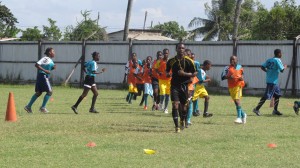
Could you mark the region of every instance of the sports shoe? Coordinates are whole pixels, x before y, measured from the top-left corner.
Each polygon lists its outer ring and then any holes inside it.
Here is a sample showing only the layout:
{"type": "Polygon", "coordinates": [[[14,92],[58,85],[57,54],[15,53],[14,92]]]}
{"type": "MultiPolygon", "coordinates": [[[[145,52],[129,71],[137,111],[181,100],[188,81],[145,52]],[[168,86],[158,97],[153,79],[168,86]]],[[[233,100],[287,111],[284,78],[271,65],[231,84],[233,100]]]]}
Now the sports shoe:
{"type": "Polygon", "coordinates": [[[164,113],[167,114],[168,114],[168,109],[164,109],[164,113]]]}
{"type": "Polygon", "coordinates": [[[40,112],[44,113],[48,113],[49,112],[45,107],[41,107],[40,110],[40,112]]]}
{"type": "Polygon", "coordinates": [[[26,106],[25,105],[24,110],[28,112],[28,113],[32,113],[32,111],[30,107],[26,106]]]}
{"type": "Polygon", "coordinates": [[[92,108],[88,111],[91,113],[99,113],[96,109],[92,108]]]}
{"type": "Polygon", "coordinates": [[[147,110],[147,106],[143,106],[145,107],[142,109],[147,110]]]}
{"type": "Polygon", "coordinates": [[[193,116],[197,117],[198,116],[200,115],[200,112],[196,111],[197,112],[193,112],[193,116]]]}
{"type": "Polygon", "coordinates": [[[272,115],[280,115],[278,116],[282,115],[282,113],[276,110],[273,110],[272,115]]]}
{"type": "Polygon", "coordinates": [[[258,116],[262,115],[261,114],[259,110],[255,110],[257,109],[255,107],[252,111],[258,116]]]}
{"type": "Polygon", "coordinates": [[[296,102],[295,100],[293,108],[295,113],[298,115],[299,115],[299,108],[297,100],[296,102]]]}
{"type": "Polygon", "coordinates": [[[212,117],[214,115],[211,113],[205,112],[204,114],[203,112],[203,117],[206,118],[212,117]]]}
{"type": "Polygon", "coordinates": [[[233,122],[237,124],[242,124],[243,123],[241,118],[238,118],[233,122]]]}
{"type": "Polygon", "coordinates": [[[77,108],[73,105],[71,108],[75,114],[78,114],[77,108]]]}
{"type": "Polygon", "coordinates": [[[242,123],[245,124],[246,124],[247,114],[245,113],[243,118],[242,119],[242,123]]]}
{"type": "Polygon", "coordinates": [[[180,133],[180,128],[178,127],[175,128],[175,133],[180,133]]]}

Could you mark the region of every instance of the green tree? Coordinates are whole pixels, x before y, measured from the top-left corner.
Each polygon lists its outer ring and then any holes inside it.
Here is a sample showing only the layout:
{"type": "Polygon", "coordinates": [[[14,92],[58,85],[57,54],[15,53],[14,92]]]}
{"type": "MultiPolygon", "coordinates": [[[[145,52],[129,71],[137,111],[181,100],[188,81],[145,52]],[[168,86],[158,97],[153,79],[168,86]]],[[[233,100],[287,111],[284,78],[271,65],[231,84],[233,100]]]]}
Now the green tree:
{"type": "Polygon", "coordinates": [[[151,29],[160,30],[162,31],[162,35],[173,39],[176,39],[180,41],[184,39],[188,34],[184,29],[184,27],[179,25],[176,21],[171,21],[161,24],[156,25],[151,29]]]}
{"type": "Polygon", "coordinates": [[[66,40],[75,41],[80,41],[84,39],[92,41],[107,40],[107,34],[105,30],[105,28],[101,28],[98,24],[99,18],[95,20],[93,20],[89,17],[90,13],[90,11],[85,11],[81,13],[84,19],[80,22],[78,23],[76,27],[70,26],[67,27],[64,34],[64,39],[62,40],[68,41],[66,40]]]}
{"type": "Polygon", "coordinates": [[[33,27],[35,28],[27,28],[26,30],[22,31],[22,33],[21,40],[24,41],[38,41],[38,40],[42,39],[43,35],[42,35],[40,30],[39,30],[37,26],[33,27]]]}
{"type": "Polygon", "coordinates": [[[44,35],[43,33],[43,39],[51,41],[59,41],[61,39],[62,35],[62,34],[59,28],[55,25],[56,21],[53,20],[49,18],[48,19],[50,26],[51,27],[43,26],[44,35]]]}
{"type": "Polygon", "coordinates": [[[17,33],[18,33],[21,31],[14,25],[19,22],[17,20],[11,12],[6,6],[1,4],[1,0],[0,3],[0,38],[7,37],[16,37],[17,33]]]}
{"type": "MultiPolygon", "coordinates": [[[[190,21],[189,26],[191,28],[195,28],[191,32],[191,37],[195,39],[196,38],[202,37],[204,41],[213,40],[215,39],[219,41],[231,40],[232,38],[234,27],[234,20],[236,4],[236,0],[212,0],[210,7],[207,2],[205,5],[205,10],[207,18],[196,17],[190,21]]],[[[257,7],[262,5],[254,0],[244,0],[241,6],[238,30],[237,39],[249,39],[251,35],[251,25],[255,17],[257,7]]]]}
{"type": "Polygon", "coordinates": [[[300,34],[300,6],[296,6],[294,0],[283,0],[280,2],[275,2],[273,6],[269,12],[266,8],[261,8],[258,10],[257,17],[253,25],[254,25],[252,29],[252,39],[257,40],[280,40],[291,39],[295,37],[300,34]]]}

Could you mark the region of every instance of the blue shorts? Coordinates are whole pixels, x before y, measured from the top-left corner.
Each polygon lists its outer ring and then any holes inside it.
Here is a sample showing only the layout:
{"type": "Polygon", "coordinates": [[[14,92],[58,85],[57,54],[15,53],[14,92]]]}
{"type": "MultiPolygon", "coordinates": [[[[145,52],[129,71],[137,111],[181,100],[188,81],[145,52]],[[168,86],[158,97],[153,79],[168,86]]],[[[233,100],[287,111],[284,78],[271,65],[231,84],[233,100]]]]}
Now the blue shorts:
{"type": "Polygon", "coordinates": [[[144,86],[144,94],[149,94],[147,95],[153,96],[153,93],[152,84],[148,83],[145,83],[144,86]]]}
{"type": "Polygon", "coordinates": [[[41,73],[38,73],[37,78],[36,84],[35,87],[35,92],[41,92],[39,93],[46,92],[51,92],[52,90],[51,84],[50,84],[49,80],[49,76],[45,74],[41,73]]]}
{"type": "Polygon", "coordinates": [[[272,99],[273,96],[277,96],[279,97],[281,96],[281,92],[280,88],[277,84],[273,84],[267,83],[267,86],[265,91],[264,98],[268,99],[268,100],[272,99]]]}

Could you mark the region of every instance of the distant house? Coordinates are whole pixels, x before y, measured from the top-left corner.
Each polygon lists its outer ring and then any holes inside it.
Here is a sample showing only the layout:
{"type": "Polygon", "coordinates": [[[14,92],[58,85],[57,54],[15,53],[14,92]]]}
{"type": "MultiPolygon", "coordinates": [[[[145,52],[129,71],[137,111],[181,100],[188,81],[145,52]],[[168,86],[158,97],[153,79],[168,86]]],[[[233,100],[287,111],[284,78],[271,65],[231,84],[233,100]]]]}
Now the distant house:
{"type": "MultiPolygon", "coordinates": [[[[135,40],[146,41],[177,41],[175,40],[161,35],[161,31],[159,30],[152,30],[134,29],[129,29],[128,37],[127,41],[129,39],[135,40]]],[[[109,41],[123,41],[124,30],[120,30],[122,31],[113,32],[108,34],[108,37],[109,41]]]]}
{"type": "Polygon", "coordinates": [[[19,40],[21,38],[0,38],[0,41],[8,41],[19,40]]]}

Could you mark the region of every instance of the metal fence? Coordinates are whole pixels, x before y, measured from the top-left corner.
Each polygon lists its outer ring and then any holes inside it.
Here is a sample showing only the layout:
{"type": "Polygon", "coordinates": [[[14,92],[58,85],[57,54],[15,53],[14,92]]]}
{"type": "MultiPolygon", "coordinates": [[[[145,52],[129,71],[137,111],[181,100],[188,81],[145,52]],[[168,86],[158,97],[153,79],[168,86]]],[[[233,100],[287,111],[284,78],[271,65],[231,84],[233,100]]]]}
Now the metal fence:
{"type": "MultiPolygon", "coordinates": [[[[91,54],[93,51],[97,51],[101,54],[99,69],[106,67],[107,71],[96,78],[97,83],[109,85],[121,84],[124,76],[124,67],[128,59],[129,53],[133,52],[137,53],[139,59],[144,59],[149,56],[155,57],[157,51],[161,51],[167,47],[170,51],[170,58],[176,54],[175,48],[176,42],[141,41],[121,42],[90,42],[86,41],[78,42],[37,42],[0,42],[0,79],[2,82],[27,83],[35,81],[37,71],[34,67],[35,62],[43,56],[43,52],[48,47],[54,47],[57,56],[53,59],[58,68],[52,72],[52,81],[55,85],[63,83],[70,73],[78,59],[83,55],[85,61],[92,59],[91,54]]],[[[273,51],[277,48],[281,49],[283,54],[282,62],[291,68],[293,55],[294,54],[300,53],[300,48],[298,43],[296,43],[296,51],[293,50],[295,41],[290,40],[288,41],[239,41],[237,44],[237,54],[239,59],[239,63],[244,66],[245,74],[245,79],[248,88],[259,89],[265,88],[265,73],[259,69],[261,65],[266,59],[273,57],[273,51]]],[[[226,81],[221,81],[220,76],[224,66],[229,65],[229,58],[232,54],[232,41],[227,42],[189,42],[185,43],[187,48],[191,49],[196,55],[196,59],[201,63],[207,59],[211,61],[213,65],[212,69],[207,73],[214,79],[216,86],[227,87],[226,81]]],[[[300,71],[299,66],[299,59],[296,59],[295,74],[296,78],[289,78],[289,83],[286,90],[294,89],[297,93],[300,87],[299,82],[297,77],[300,71]],[[295,86],[292,86],[293,82],[295,86]]],[[[79,65],[70,79],[71,84],[78,84],[82,82],[83,76],[79,65]]],[[[279,82],[280,87],[285,89],[289,73],[289,68],[280,75],[279,82]]]]}

